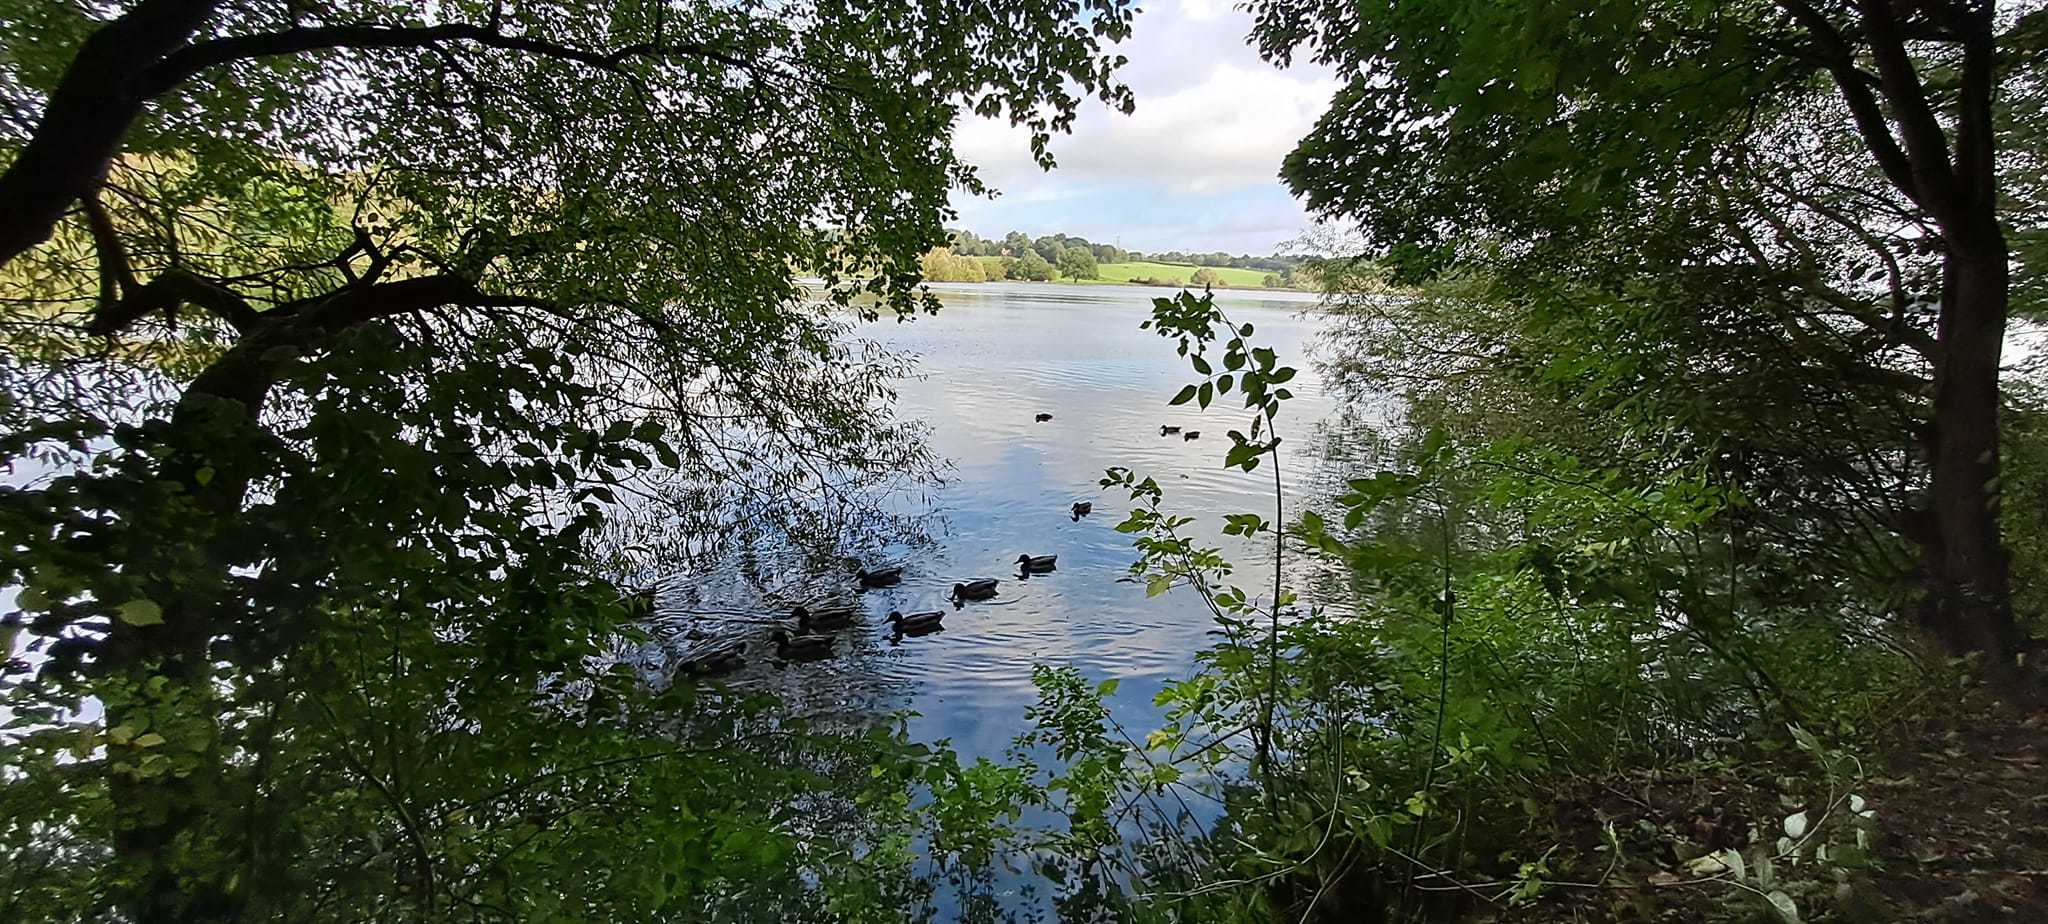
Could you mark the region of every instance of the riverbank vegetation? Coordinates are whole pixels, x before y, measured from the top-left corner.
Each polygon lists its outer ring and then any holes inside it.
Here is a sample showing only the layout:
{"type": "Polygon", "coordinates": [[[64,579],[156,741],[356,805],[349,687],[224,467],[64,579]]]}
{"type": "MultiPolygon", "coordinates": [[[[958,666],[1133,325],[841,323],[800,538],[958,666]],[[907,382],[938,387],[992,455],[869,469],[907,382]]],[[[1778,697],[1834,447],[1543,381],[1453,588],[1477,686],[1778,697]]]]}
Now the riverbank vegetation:
{"type": "MultiPolygon", "coordinates": [[[[1268,538],[1286,567],[1247,573],[1188,539],[1169,488],[1137,471],[1111,470],[1104,486],[1129,493],[1143,581],[1200,598],[1225,636],[1198,673],[1160,697],[1173,721],[1138,747],[1119,734],[1090,690],[1048,679],[1051,724],[1095,772],[1050,777],[1086,826],[1099,805],[1131,805],[1159,834],[1150,850],[1104,849],[1096,868],[1149,883],[1130,914],[1189,920],[2023,920],[2048,911],[2041,882],[2039,613],[2013,587],[2044,524],[2033,493],[2038,390],[2026,369],[2000,369],[2009,318],[2038,316],[2030,253],[2043,228],[2036,163],[2043,11],[1871,4],[1552,5],[1449,2],[1372,7],[1272,0],[1254,4],[1261,48],[1280,61],[1301,53],[1353,77],[1283,170],[1318,213],[1358,224],[1367,261],[1325,263],[1331,376],[1361,398],[1397,391],[1395,414],[1345,439],[1343,491],[1307,511],[1251,511],[1228,517],[1230,533],[1268,538]],[[1187,830],[1171,803],[1186,779],[1229,778],[1223,823],[1187,830]]],[[[1285,365],[1207,297],[1160,300],[1152,323],[1192,365],[1176,403],[1242,402],[1247,418],[1222,461],[1245,469],[1314,462],[1284,453],[1285,365]]]]}
{"type": "Polygon", "coordinates": [[[1268,288],[1308,288],[1313,278],[1308,257],[1288,255],[1259,257],[1221,253],[1165,253],[1150,255],[1063,234],[1046,235],[1035,239],[1016,231],[999,240],[956,229],[950,232],[949,246],[932,250],[923,258],[928,282],[1058,281],[1169,286],[1268,288]]]}
{"type": "Polygon", "coordinates": [[[1322,260],[1132,253],[1063,235],[986,240],[943,228],[950,191],[984,192],[950,135],[969,112],[1026,125],[1040,157],[1087,97],[1130,111],[1113,50],[1133,18],[1121,0],[949,5],[442,4],[429,19],[377,2],[289,8],[192,0],[90,4],[0,0],[5,95],[26,116],[0,122],[0,449],[16,476],[0,493],[0,585],[11,589],[0,712],[0,919],[29,921],[898,920],[1033,918],[1014,887],[1027,874],[1063,919],[1148,921],[2029,920],[2048,912],[2039,605],[2048,564],[2048,425],[2032,370],[2003,368],[2008,320],[2041,314],[2043,11],[1980,4],[1254,1],[1257,44],[1270,60],[1313,57],[1346,81],[1283,171],[1314,211],[1361,234],[1322,260]],[[1205,293],[1159,299],[1146,326],[1189,364],[1171,404],[1241,409],[1216,462],[1276,483],[1273,508],[1232,513],[1222,531],[1272,549],[1255,569],[1196,541],[1169,482],[1120,465],[1103,474],[1143,588],[1184,602],[1219,640],[1159,696],[1161,728],[1123,728],[1103,705],[1117,684],[1049,663],[1012,759],[963,761],[883,711],[816,717],[671,674],[687,634],[651,615],[645,594],[659,570],[792,553],[816,569],[896,524],[876,518],[893,490],[938,478],[915,425],[892,418],[892,383],[912,371],[843,321],[938,309],[922,281],[1002,277],[1317,288],[1326,295],[1320,372],[1375,413],[1339,418],[1323,458],[1290,411],[1298,365],[1205,293]],[[1336,489],[1299,509],[1281,507],[1280,469],[1322,465],[1336,489]]]}

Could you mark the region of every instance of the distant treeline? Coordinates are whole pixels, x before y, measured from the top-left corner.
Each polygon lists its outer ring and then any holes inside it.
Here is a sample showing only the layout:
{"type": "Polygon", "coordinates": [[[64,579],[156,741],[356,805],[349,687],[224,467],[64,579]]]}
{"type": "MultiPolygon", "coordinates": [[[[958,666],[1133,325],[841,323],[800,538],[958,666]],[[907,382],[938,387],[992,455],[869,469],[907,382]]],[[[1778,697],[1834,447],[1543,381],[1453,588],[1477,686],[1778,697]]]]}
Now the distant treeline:
{"type": "Polygon", "coordinates": [[[1094,243],[1077,236],[1054,234],[1031,238],[1021,232],[1012,231],[1001,239],[983,238],[970,231],[953,229],[950,252],[964,256],[1020,256],[1033,251],[1043,260],[1056,265],[1067,251],[1077,248],[1088,252],[1096,263],[1153,262],[1196,266],[1250,269],[1284,273],[1300,268],[1307,261],[1304,257],[1275,255],[1257,256],[1219,252],[1196,253],[1179,251],[1147,252],[1123,249],[1111,244],[1094,243]]]}

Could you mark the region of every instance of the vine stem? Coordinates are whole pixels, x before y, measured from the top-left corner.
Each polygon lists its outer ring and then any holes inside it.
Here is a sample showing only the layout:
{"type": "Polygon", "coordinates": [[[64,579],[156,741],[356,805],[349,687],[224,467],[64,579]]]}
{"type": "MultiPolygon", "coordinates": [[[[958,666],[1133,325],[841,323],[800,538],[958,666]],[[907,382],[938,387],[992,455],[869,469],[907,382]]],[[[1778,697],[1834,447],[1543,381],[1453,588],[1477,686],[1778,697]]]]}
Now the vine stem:
{"type": "MultiPolygon", "coordinates": [[[[1451,516],[1448,496],[1440,482],[1441,526],[1441,552],[1442,593],[1440,625],[1439,680],[1439,700],[1434,721],[1434,729],[1421,791],[1426,801],[1433,788],[1446,718],[1449,680],[1448,670],[1450,630],[1455,604],[1453,595],[1451,558],[1452,550],[1451,516]]],[[[1410,851],[1416,857],[1422,857],[1430,812],[1425,805],[1425,811],[1417,821],[1410,851]]],[[[1402,893],[1401,906],[1397,920],[1405,916],[1409,897],[1415,886],[1415,870],[1411,869],[1402,893]]]]}
{"type": "MultiPolygon", "coordinates": [[[[1275,536],[1274,593],[1269,613],[1267,690],[1262,711],[1259,757],[1269,811],[1273,808],[1274,798],[1271,770],[1271,744],[1273,736],[1273,717],[1278,697],[1278,627],[1283,590],[1284,528],[1284,499],[1277,440],[1270,452],[1273,473],[1275,510],[1274,529],[1275,536]]],[[[1272,436],[1269,422],[1268,436],[1272,436]]]]}

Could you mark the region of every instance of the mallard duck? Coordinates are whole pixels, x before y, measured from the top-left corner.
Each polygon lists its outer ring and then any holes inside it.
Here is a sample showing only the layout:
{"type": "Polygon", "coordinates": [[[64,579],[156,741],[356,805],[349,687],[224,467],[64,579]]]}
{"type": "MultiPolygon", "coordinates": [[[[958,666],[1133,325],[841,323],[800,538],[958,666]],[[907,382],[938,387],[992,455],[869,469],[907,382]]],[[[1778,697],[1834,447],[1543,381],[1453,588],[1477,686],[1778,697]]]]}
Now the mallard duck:
{"type": "Polygon", "coordinates": [[[778,628],[769,637],[776,645],[778,659],[786,661],[811,661],[830,657],[833,652],[835,636],[808,634],[793,636],[778,628]]]}
{"type": "Polygon", "coordinates": [[[916,635],[941,630],[945,613],[941,611],[934,611],[906,614],[891,610],[887,620],[896,634],[916,635]]]}
{"type": "Polygon", "coordinates": [[[744,666],[745,662],[743,655],[747,648],[746,643],[734,641],[715,645],[693,653],[677,664],[677,671],[682,674],[695,677],[717,676],[730,673],[744,666]]]}
{"type": "Polygon", "coordinates": [[[956,600],[984,600],[996,596],[999,580],[992,578],[979,578],[955,584],[952,591],[952,597],[956,600]]]}
{"type": "Polygon", "coordinates": [[[1160,428],[1160,433],[1162,436],[1180,433],[1182,428],[1180,426],[1162,425],[1160,428]]]}
{"type": "Polygon", "coordinates": [[[792,618],[797,622],[799,634],[812,634],[819,630],[829,630],[845,628],[850,625],[857,619],[858,611],[852,604],[824,604],[814,611],[802,605],[796,606],[792,613],[792,618]]]}
{"type": "Polygon", "coordinates": [[[1199,431],[1190,430],[1183,433],[1183,441],[1189,441],[1196,440],[1201,436],[1199,431]]]}
{"type": "Polygon", "coordinates": [[[1049,413],[1044,413],[1042,412],[1035,415],[1036,422],[1048,422],[1053,420],[1053,415],[1049,413]]]}
{"type": "Polygon", "coordinates": [[[1036,556],[1024,554],[1017,560],[1020,570],[1025,573],[1043,573],[1052,571],[1056,569],[1056,555],[1048,555],[1036,556]]]}
{"type": "Polygon", "coordinates": [[[1072,517],[1077,520],[1092,513],[1092,502],[1083,501],[1074,503],[1071,508],[1072,517]]]}
{"type": "Polygon", "coordinates": [[[871,571],[861,567],[856,573],[857,582],[864,588],[876,588],[890,586],[900,582],[904,570],[902,566],[888,566],[871,571]]]}

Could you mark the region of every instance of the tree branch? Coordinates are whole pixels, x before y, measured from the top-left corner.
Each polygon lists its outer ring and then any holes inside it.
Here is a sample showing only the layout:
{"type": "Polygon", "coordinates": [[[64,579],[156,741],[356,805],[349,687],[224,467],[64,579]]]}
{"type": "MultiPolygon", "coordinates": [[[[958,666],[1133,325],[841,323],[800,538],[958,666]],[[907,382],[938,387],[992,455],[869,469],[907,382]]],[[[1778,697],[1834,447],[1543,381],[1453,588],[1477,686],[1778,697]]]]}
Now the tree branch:
{"type": "Polygon", "coordinates": [[[1852,116],[1859,134],[1887,179],[1906,196],[1924,207],[1925,203],[1915,178],[1913,164],[1895,137],[1871,86],[1871,76],[1856,66],[1854,52],[1843,34],[1825,15],[1803,0],[1778,0],[1778,5],[1812,36],[1821,52],[1821,63],[1831,74],[1852,116]]]}
{"type": "Polygon", "coordinates": [[[1858,0],[1857,4],[1883,86],[1884,97],[1889,104],[1902,137],[1917,192],[1915,200],[1948,223],[1956,217],[1958,208],[1955,170],[1949,155],[1947,136],[1930,104],[1887,0],[1858,0]]]}
{"type": "Polygon", "coordinates": [[[95,312],[87,327],[88,333],[98,336],[113,336],[121,333],[138,321],[153,314],[168,313],[185,304],[198,305],[224,320],[245,334],[261,323],[262,314],[232,290],[183,269],[171,268],[148,283],[135,288],[116,301],[102,304],[95,312]]]}
{"type": "Polygon", "coordinates": [[[624,72],[624,62],[637,58],[698,57],[743,69],[754,69],[758,64],[696,42],[664,43],[650,42],[627,45],[611,51],[595,51],[524,36],[504,34],[493,27],[466,23],[450,23],[435,26],[403,27],[369,24],[294,28],[278,32],[223,38],[194,44],[168,56],[144,72],[140,84],[145,95],[154,97],[168,91],[206,69],[236,61],[342,48],[421,48],[462,41],[579,63],[611,72],[624,72]]]}

